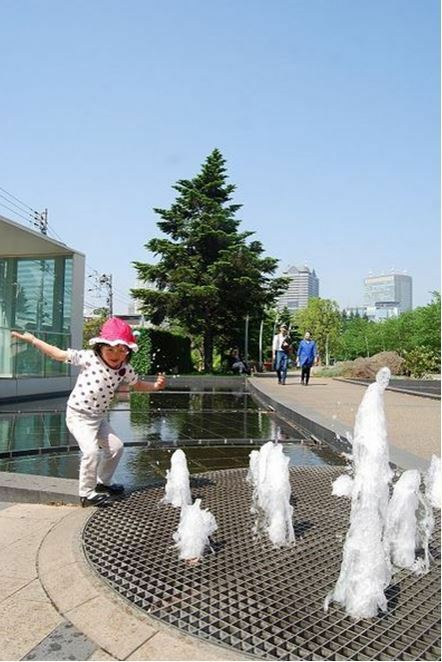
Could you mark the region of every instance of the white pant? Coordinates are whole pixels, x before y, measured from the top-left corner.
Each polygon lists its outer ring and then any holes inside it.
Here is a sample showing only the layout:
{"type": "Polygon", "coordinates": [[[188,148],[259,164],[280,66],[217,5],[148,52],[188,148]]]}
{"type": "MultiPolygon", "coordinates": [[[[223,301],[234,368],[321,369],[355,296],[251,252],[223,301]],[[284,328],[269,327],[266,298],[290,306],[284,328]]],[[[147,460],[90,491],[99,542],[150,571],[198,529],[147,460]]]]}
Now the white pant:
{"type": "Polygon", "coordinates": [[[79,497],[87,497],[94,492],[97,483],[110,484],[123,451],[123,443],[116,435],[108,423],[104,418],[93,418],[67,407],[66,419],[67,427],[79,445],[82,454],[80,462],[79,481],[79,497]]]}

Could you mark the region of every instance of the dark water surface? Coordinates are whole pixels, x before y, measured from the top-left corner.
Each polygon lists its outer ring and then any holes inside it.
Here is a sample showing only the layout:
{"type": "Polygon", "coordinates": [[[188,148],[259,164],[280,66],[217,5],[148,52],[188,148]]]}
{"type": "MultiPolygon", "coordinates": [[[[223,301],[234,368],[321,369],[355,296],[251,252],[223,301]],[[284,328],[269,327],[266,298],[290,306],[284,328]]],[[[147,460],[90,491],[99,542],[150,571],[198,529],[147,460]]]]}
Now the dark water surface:
{"type": "MultiPolygon", "coordinates": [[[[292,465],[334,465],[343,463],[341,458],[327,449],[319,448],[303,435],[302,431],[278,419],[273,411],[259,407],[249,393],[232,391],[174,391],[169,389],[160,393],[138,393],[116,400],[109,414],[109,420],[116,433],[125,443],[125,451],[115,476],[116,481],[124,482],[128,487],[139,487],[163,477],[170,464],[170,455],[178,447],[185,449],[190,473],[198,473],[211,470],[247,467],[250,451],[269,440],[277,440],[283,443],[285,452],[290,456],[292,465]]],[[[65,426],[65,398],[20,403],[15,409],[10,405],[0,406],[0,471],[5,471],[71,478],[78,478],[79,448],[65,426]]]]}

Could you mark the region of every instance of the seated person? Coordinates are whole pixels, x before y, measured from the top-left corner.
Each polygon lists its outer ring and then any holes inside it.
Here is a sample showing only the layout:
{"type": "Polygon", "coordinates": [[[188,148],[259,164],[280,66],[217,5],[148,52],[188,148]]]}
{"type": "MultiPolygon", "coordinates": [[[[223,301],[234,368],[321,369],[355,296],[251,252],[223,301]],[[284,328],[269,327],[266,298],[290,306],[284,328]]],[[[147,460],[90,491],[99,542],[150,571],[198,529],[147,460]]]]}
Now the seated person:
{"type": "Polygon", "coordinates": [[[234,372],[238,372],[238,374],[246,374],[250,375],[251,371],[246,363],[241,357],[238,348],[231,350],[228,358],[228,362],[230,369],[234,372]]]}

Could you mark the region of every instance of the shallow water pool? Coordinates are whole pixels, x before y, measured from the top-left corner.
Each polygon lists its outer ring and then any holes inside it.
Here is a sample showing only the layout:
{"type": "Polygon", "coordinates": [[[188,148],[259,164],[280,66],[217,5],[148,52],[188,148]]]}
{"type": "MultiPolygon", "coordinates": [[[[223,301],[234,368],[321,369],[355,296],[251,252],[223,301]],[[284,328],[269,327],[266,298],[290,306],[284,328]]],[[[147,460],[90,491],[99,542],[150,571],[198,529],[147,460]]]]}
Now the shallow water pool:
{"type": "MultiPolygon", "coordinates": [[[[139,393],[117,399],[109,413],[109,422],[125,444],[126,448],[114,479],[130,487],[140,487],[164,477],[170,465],[170,454],[178,447],[185,449],[190,472],[195,473],[219,469],[248,467],[249,452],[269,440],[277,440],[284,444],[284,450],[290,457],[292,466],[343,464],[342,459],[330,450],[318,447],[307,439],[302,431],[280,420],[272,410],[259,407],[250,394],[240,391],[192,391],[174,391],[170,389],[159,393],[139,393]]],[[[10,405],[0,406],[0,471],[16,472],[70,478],[78,478],[79,455],[78,446],[65,426],[65,413],[66,399],[52,399],[22,403],[14,408],[10,405]]]]}

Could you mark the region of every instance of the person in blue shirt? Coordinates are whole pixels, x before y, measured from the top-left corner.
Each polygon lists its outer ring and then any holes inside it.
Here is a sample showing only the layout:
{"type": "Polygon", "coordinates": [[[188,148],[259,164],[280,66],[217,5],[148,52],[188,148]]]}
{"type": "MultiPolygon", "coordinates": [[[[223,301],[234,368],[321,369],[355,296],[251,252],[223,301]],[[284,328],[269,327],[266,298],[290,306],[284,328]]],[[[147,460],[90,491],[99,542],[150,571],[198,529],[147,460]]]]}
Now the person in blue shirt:
{"type": "Polygon", "coordinates": [[[297,363],[301,368],[301,384],[308,385],[310,377],[310,371],[318,356],[316,344],[311,338],[311,334],[307,331],[299,344],[297,352],[297,363]]]}

